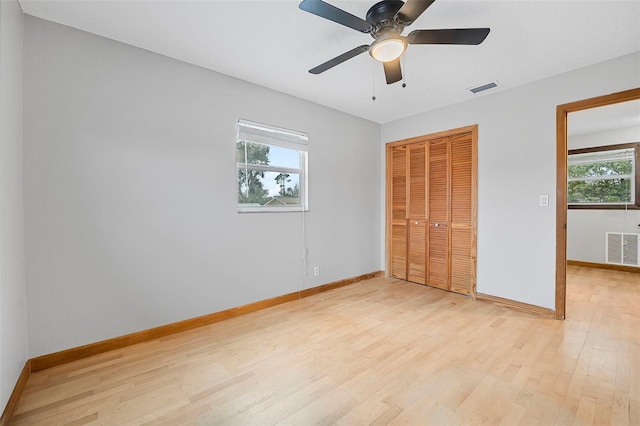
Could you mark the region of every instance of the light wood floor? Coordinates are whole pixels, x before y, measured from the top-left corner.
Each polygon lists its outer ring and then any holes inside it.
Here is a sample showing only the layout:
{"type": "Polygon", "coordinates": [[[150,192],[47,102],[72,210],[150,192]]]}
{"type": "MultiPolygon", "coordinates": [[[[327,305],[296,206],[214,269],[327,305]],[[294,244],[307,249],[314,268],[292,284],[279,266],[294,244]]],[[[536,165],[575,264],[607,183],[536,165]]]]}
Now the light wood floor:
{"type": "Polygon", "coordinates": [[[640,275],[576,267],[569,267],[567,321],[557,321],[524,314],[435,289],[384,278],[378,278],[173,336],[32,374],[13,419],[15,424],[97,424],[108,425],[151,424],[236,424],[241,425],[304,424],[486,424],[640,425],[640,275]]]}

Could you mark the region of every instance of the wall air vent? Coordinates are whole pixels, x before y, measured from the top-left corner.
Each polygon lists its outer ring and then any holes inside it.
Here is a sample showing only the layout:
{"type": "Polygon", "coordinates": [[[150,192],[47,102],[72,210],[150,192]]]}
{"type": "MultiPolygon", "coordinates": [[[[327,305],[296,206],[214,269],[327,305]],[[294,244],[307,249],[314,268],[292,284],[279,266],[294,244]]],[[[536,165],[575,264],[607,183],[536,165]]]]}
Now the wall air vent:
{"type": "Polygon", "coordinates": [[[475,94],[491,89],[501,86],[499,82],[494,80],[494,81],[481,85],[467,89],[471,92],[475,94]]]}
{"type": "Polygon", "coordinates": [[[605,235],[605,243],[606,263],[625,265],[640,266],[640,260],[639,256],[640,252],[640,234],[632,233],[606,232],[605,235]]]}

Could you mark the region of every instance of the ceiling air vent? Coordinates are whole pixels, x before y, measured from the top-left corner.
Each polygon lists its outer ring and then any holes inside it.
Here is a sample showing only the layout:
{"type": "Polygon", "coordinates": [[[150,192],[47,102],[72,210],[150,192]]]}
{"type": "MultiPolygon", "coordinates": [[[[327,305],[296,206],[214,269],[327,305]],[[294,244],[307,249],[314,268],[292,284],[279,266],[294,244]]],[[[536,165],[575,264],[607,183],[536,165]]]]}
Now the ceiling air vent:
{"type": "Polygon", "coordinates": [[[494,81],[478,86],[467,89],[471,92],[475,94],[491,89],[501,86],[499,82],[494,80],[494,81]]]}

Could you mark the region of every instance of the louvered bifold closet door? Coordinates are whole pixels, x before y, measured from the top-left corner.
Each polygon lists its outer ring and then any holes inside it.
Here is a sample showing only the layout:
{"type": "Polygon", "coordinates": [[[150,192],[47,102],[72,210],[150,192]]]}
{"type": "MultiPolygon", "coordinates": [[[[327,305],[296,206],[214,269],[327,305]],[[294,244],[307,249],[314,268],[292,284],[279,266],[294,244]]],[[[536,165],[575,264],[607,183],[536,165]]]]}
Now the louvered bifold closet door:
{"type": "Polygon", "coordinates": [[[476,265],[477,189],[477,125],[387,143],[386,184],[387,189],[386,218],[387,267],[390,276],[464,294],[475,295],[476,265]]]}
{"type": "Polygon", "coordinates": [[[444,289],[449,289],[448,270],[448,233],[449,211],[449,137],[429,142],[428,163],[428,213],[427,280],[427,284],[444,289]]]}
{"type": "Polygon", "coordinates": [[[471,207],[473,203],[473,151],[471,133],[452,137],[450,146],[451,164],[451,202],[450,243],[451,247],[450,258],[450,290],[460,293],[467,294],[471,293],[472,284],[475,278],[474,273],[472,250],[472,221],[473,212],[471,207]]]}
{"type": "Polygon", "coordinates": [[[426,210],[426,144],[415,144],[408,147],[409,163],[409,176],[408,221],[409,236],[408,247],[408,263],[407,280],[424,284],[426,278],[425,274],[426,270],[426,218],[425,214],[426,210]]]}
{"type": "Polygon", "coordinates": [[[407,279],[407,154],[407,148],[404,146],[393,148],[391,155],[391,167],[392,203],[391,232],[392,236],[390,253],[391,257],[391,268],[390,275],[400,279],[407,279]]]}

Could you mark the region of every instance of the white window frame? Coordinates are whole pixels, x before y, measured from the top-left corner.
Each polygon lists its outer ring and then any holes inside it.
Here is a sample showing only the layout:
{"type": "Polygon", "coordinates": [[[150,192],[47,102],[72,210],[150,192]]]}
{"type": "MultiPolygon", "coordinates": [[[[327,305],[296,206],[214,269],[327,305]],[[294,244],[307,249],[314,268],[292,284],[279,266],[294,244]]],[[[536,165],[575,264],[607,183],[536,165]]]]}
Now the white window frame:
{"type": "Polygon", "coordinates": [[[241,141],[296,150],[300,157],[300,168],[293,168],[278,166],[241,163],[236,162],[236,194],[237,212],[242,213],[269,212],[295,212],[308,211],[309,207],[308,200],[308,137],[306,133],[237,118],[236,125],[236,146],[241,141]],[[280,173],[299,174],[299,189],[300,205],[284,206],[266,206],[244,205],[237,202],[238,173],[240,169],[280,173]]]}
{"type": "MultiPolygon", "coordinates": [[[[637,163],[639,154],[640,144],[636,143],[628,143],[626,144],[620,144],[581,149],[569,150],[568,162],[570,167],[573,158],[576,163],[601,162],[614,161],[617,159],[629,158],[632,163],[632,171],[630,174],[605,176],[581,177],[568,178],[568,183],[574,181],[587,181],[617,179],[629,179],[631,184],[631,201],[627,202],[596,202],[584,203],[568,202],[568,208],[573,209],[606,208],[637,208],[640,201],[638,194],[638,183],[640,176],[637,163]]],[[[567,199],[569,195],[567,191],[567,199]]]]}

